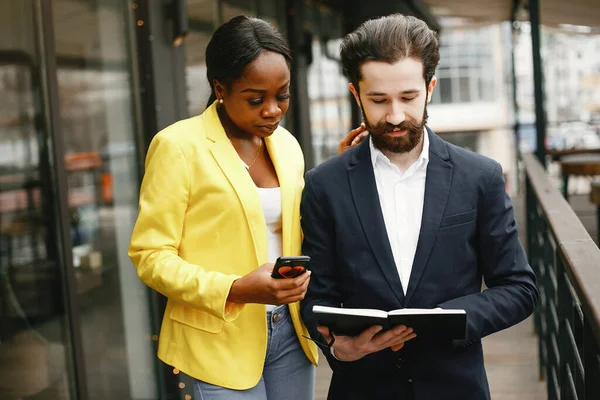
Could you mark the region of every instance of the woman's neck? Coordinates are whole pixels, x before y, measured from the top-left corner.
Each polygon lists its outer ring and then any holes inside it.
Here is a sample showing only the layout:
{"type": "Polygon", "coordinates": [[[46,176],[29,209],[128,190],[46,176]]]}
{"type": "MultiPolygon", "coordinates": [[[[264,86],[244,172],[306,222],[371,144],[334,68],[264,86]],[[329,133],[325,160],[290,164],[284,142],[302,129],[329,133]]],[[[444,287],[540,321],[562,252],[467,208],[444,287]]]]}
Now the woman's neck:
{"type": "Polygon", "coordinates": [[[218,106],[217,111],[219,118],[224,129],[226,134],[230,140],[234,139],[238,140],[251,141],[251,142],[255,140],[254,136],[240,129],[231,119],[228,114],[225,110],[223,106],[218,106]]]}

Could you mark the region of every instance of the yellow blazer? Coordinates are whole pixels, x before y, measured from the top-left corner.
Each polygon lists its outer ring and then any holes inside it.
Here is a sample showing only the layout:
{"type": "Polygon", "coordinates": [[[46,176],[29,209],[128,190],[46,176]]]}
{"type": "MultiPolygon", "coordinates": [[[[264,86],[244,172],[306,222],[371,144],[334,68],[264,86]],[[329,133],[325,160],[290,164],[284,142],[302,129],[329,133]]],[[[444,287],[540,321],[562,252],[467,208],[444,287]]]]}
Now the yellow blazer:
{"type": "MultiPolygon", "coordinates": [[[[152,141],[147,155],[139,202],[139,215],[132,234],[129,255],[142,281],[168,298],[159,338],[158,358],[197,379],[219,386],[241,390],[256,386],[262,374],[267,344],[266,306],[258,304],[225,305],[233,281],[268,261],[267,231],[261,204],[255,185],[225,133],[213,104],[202,115],[178,122],[159,132],[152,141]]],[[[302,238],[299,209],[303,180],[304,164],[302,152],[295,138],[280,126],[265,142],[280,181],[282,204],[282,247],[284,255],[300,255],[302,238]]],[[[316,346],[301,335],[309,335],[300,318],[298,302],[289,306],[294,327],[302,348],[310,361],[316,365],[318,357],[316,346]]]]}

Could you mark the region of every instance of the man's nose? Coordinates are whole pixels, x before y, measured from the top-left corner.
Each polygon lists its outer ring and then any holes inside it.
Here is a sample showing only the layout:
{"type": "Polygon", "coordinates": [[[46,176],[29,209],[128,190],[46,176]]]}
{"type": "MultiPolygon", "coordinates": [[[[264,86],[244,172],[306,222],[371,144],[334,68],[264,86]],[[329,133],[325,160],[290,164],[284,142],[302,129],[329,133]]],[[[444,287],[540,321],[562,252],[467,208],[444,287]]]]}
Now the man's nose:
{"type": "Polygon", "coordinates": [[[402,105],[395,101],[391,103],[390,109],[386,117],[386,122],[393,125],[398,125],[405,120],[405,114],[402,105]]]}

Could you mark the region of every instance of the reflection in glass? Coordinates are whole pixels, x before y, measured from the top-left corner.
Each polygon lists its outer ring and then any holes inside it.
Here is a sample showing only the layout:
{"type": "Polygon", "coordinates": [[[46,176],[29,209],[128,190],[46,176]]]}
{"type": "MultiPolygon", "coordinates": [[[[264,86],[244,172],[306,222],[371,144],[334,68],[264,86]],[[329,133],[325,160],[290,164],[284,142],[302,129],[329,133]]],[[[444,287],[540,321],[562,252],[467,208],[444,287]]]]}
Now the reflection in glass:
{"type": "Polygon", "coordinates": [[[312,4],[308,11],[310,28],[315,34],[312,43],[312,62],[308,68],[308,92],[309,100],[311,137],[315,165],[337,155],[339,142],[351,129],[351,105],[348,88],[348,79],[342,73],[339,58],[339,46],[343,36],[341,15],[335,13],[326,7],[312,4]]]}
{"type": "Polygon", "coordinates": [[[72,398],[73,386],[71,359],[62,283],[62,266],[57,235],[56,204],[49,150],[50,134],[46,128],[43,115],[40,58],[36,46],[38,25],[34,20],[35,12],[32,1],[0,2],[0,24],[4,32],[0,39],[0,143],[0,257],[0,398],[4,400],[35,399],[67,400],[72,398]]]}
{"type": "Polygon", "coordinates": [[[210,87],[206,78],[205,50],[216,25],[214,18],[217,13],[214,0],[188,0],[187,5],[188,16],[190,23],[190,31],[185,42],[186,72],[186,77],[188,108],[188,112],[189,116],[193,116],[198,115],[204,111],[210,94],[210,87]]]}
{"type": "Polygon", "coordinates": [[[127,3],[120,0],[101,0],[90,3],[77,0],[56,0],[52,2],[57,56],[60,118],[68,187],[73,265],[77,288],[77,302],[89,399],[157,399],[157,380],[154,375],[156,359],[150,328],[147,291],[139,280],[127,254],[127,248],[137,209],[137,194],[139,186],[136,151],[129,41],[127,25],[127,3]]]}
{"type": "Polygon", "coordinates": [[[205,50],[213,30],[200,32],[198,31],[191,31],[187,36],[185,45],[186,53],[186,82],[187,88],[188,110],[189,115],[193,116],[201,114],[206,109],[206,104],[210,96],[211,89],[206,77],[205,50]]]}

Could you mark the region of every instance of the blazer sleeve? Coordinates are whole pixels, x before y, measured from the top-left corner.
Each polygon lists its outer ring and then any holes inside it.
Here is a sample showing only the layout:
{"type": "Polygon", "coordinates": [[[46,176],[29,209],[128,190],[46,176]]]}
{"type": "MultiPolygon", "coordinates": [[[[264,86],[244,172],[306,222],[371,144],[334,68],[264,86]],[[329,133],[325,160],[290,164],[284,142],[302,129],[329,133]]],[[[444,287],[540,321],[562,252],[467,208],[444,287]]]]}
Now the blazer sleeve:
{"type": "Polygon", "coordinates": [[[348,363],[338,360],[331,354],[329,346],[327,346],[323,337],[317,330],[317,322],[312,310],[313,305],[320,305],[337,307],[341,306],[341,295],[335,259],[335,237],[331,221],[325,208],[326,204],[322,199],[318,198],[310,171],[305,178],[305,184],[301,204],[301,223],[304,235],[302,252],[311,257],[311,278],[305,298],[301,302],[301,315],[311,337],[322,350],[327,359],[330,366],[335,372],[340,372],[348,363]]]}
{"type": "Polygon", "coordinates": [[[464,309],[467,313],[467,328],[466,341],[456,341],[455,345],[467,345],[488,335],[509,327],[527,318],[533,311],[537,303],[538,295],[535,275],[528,263],[525,253],[519,240],[512,202],[506,192],[501,166],[497,162],[488,186],[479,204],[480,213],[477,224],[479,248],[478,250],[479,268],[483,275],[487,289],[480,293],[465,296],[442,303],[438,307],[452,309],[464,309]]]}
{"type": "Polygon", "coordinates": [[[209,271],[201,266],[188,263],[178,255],[190,193],[190,179],[185,157],[178,144],[160,132],[151,142],[146,159],[146,167],[140,193],[138,217],[132,235],[128,252],[140,279],[148,286],[172,300],[206,312],[227,322],[235,320],[244,306],[226,302],[232,284],[239,276],[229,275],[214,271],[209,271]]]}

